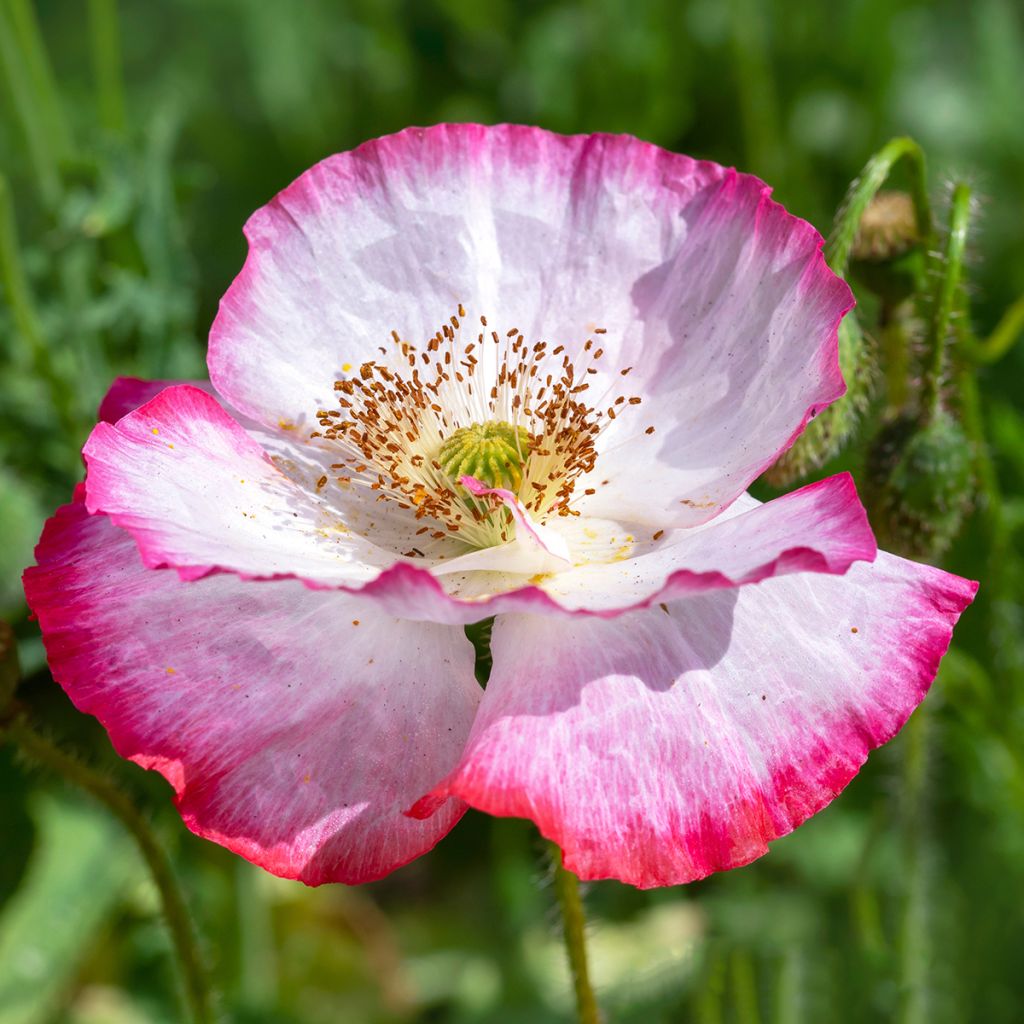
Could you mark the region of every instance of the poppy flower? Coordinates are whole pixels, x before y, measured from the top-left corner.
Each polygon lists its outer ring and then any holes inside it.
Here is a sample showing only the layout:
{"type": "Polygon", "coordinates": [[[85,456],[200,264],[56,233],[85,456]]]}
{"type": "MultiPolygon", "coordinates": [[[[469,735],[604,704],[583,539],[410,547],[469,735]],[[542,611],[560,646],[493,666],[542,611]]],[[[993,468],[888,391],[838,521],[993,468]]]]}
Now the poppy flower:
{"type": "Polygon", "coordinates": [[[315,884],[374,880],[432,848],[468,808],[530,818],[563,849],[565,865],[584,879],[613,878],[641,887],[681,883],[748,862],[831,800],[924,697],[975,583],[879,551],[849,475],[834,476],[762,505],[744,491],[842,390],[836,329],[853,302],[847,285],[826,268],[815,229],[784,211],[759,179],[617,135],[561,136],[530,127],[445,125],[384,137],[315,165],[248,220],[249,258],[222,301],[209,341],[210,385],[118,380],[85,449],[87,481],[47,525],[25,583],[56,677],[79,708],[101,720],[120,754],[167,777],[187,826],[277,874],[315,884]],[[487,688],[479,687],[465,625],[495,616],[487,688]]]}

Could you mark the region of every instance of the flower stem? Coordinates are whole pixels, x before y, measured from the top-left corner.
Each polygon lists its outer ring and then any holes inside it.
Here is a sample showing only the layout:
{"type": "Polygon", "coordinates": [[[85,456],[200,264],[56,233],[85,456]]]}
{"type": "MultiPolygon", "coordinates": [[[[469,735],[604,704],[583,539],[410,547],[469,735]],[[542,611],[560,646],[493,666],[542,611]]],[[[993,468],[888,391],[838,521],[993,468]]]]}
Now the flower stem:
{"type": "Polygon", "coordinates": [[[976,363],[991,364],[996,362],[1009,352],[1013,346],[1024,334],[1024,296],[1021,296],[1006,310],[999,322],[987,339],[982,342],[968,336],[961,337],[957,342],[963,354],[976,363]]]}
{"type": "Polygon", "coordinates": [[[125,125],[125,107],[122,71],[120,29],[118,17],[117,0],[89,0],[89,21],[94,75],[97,89],[97,99],[101,123],[107,130],[118,134],[123,132],[125,125]]]}
{"type": "Polygon", "coordinates": [[[735,76],[745,159],[766,180],[778,182],[784,170],[784,151],[779,142],[784,135],[779,129],[779,113],[777,92],[769,58],[768,17],[763,0],[731,0],[727,6],[732,52],[732,63],[735,76]]]}
{"type": "Polygon", "coordinates": [[[926,256],[934,250],[934,226],[927,186],[924,152],[916,141],[908,137],[898,137],[891,140],[872,156],[856,179],[852,183],[836,215],[834,225],[825,246],[825,258],[832,270],[841,277],[845,277],[854,240],[863,214],[888,177],[896,163],[902,160],[906,160],[911,198],[914,206],[918,234],[926,256]]]}
{"type": "Polygon", "coordinates": [[[580,894],[578,878],[564,867],[561,851],[557,846],[552,846],[552,859],[554,867],[554,887],[559,902],[569,967],[573,982],[579,1024],[600,1024],[601,1017],[589,976],[585,931],[586,925],[584,908],[580,894]]]}
{"type": "Polygon", "coordinates": [[[933,306],[927,344],[926,361],[922,392],[922,409],[926,418],[931,418],[939,409],[951,317],[960,287],[970,210],[971,195],[969,186],[961,182],[955,186],[952,196],[948,236],[945,249],[943,271],[933,306]]]}
{"type": "Polygon", "coordinates": [[[26,756],[84,790],[103,804],[116,816],[135,839],[160,894],[164,912],[181,972],[187,1001],[195,1024],[211,1024],[215,1020],[210,989],[201,961],[197,942],[185,901],[173,873],[170,862],[144,817],[127,796],[107,779],[66,753],[26,723],[23,718],[16,718],[6,726],[6,734],[26,756]]]}
{"type": "Polygon", "coordinates": [[[53,72],[43,41],[34,7],[30,0],[8,0],[0,5],[0,77],[5,79],[11,96],[14,115],[24,134],[32,166],[34,180],[47,207],[55,208],[60,199],[62,187],[60,164],[72,154],[72,143],[53,72]]]}

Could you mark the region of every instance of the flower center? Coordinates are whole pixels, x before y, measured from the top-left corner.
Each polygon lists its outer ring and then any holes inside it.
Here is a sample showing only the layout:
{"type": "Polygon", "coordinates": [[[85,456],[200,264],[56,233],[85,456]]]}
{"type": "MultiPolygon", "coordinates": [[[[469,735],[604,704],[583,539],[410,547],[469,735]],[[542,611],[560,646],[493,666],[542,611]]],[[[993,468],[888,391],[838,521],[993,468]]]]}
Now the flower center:
{"type": "Polygon", "coordinates": [[[517,493],[523,481],[523,467],[530,450],[529,434],[524,426],[516,426],[504,421],[490,421],[459,428],[442,443],[438,458],[441,468],[451,480],[456,481],[468,474],[493,488],[504,488],[517,493]]]}
{"type": "MultiPolygon", "coordinates": [[[[574,515],[570,503],[577,482],[595,466],[597,438],[627,405],[639,404],[641,399],[607,391],[595,401],[588,401],[591,384],[604,350],[590,337],[574,362],[560,345],[529,341],[516,327],[500,335],[482,315],[475,333],[464,330],[465,309],[460,305],[457,313],[420,347],[391,331],[394,355],[387,363],[370,360],[335,381],[339,408],[316,413],[321,428],[309,436],[330,442],[339,454],[334,481],[342,488],[363,487],[424,521],[410,556],[450,553],[450,538],[478,549],[506,542],[513,536],[514,522],[499,505],[470,495],[458,481],[465,474],[513,492],[533,516],[574,515]]],[[[618,370],[625,377],[631,368],[618,370]]]]}

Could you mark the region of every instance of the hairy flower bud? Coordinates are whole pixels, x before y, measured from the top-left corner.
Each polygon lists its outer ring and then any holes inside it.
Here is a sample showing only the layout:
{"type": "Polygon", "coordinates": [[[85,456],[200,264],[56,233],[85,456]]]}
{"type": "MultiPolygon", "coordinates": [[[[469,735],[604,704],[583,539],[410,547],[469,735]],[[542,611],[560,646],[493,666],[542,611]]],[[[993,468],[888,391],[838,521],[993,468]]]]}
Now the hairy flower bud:
{"type": "Polygon", "coordinates": [[[812,420],[790,449],[784,453],[763,476],[771,486],[782,487],[808,475],[841,450],[857,429],[874,390],[876,376],[873,347],[864,336],[855,317],[851,312],[841,322],[839,332],[839,357],[841,370],[847,383],[847,393],[812,420]]]}
{"type": "Polygon", "coordinates": [[[916,214],[911,197],[906,192],[884,191],[874,197],[861,219],[851,252],[850,274],[861,284],[890,305],[898,304],[915,293],[923,271],[923,252],[917,226],[916,214]]]}
{"type": "Polygon", "coordinates": [[[956,538],[971,499],[972,473],[970,446],[962,428],[949,412],[941,410],[928,422],[922,425],[916,417],[902,416],[884,427],[869,451],[864,499],[880,545],[910,557],[932,559],[944,553],[956,538]]]}

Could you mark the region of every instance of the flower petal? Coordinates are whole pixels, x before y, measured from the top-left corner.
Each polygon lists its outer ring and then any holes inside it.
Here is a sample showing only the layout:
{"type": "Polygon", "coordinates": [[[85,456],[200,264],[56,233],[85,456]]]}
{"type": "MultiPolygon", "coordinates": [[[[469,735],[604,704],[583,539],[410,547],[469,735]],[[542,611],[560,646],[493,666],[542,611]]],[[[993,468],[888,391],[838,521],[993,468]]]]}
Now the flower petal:
{"type": "MultiPolygon", "coordinates": [[[[636,555],[607,564],[581,565],[560,573],[570,552],[558,528],[533,522],[510,493],[474,485],[508,505],[519,519],[516,542],[414,568],[346,529],[337,509],[293,482],[300,452],[282,445],[281,436],[252,424],[246,431],[209,394],[190,386],[175,386],[112,424],[99,425],[84,450],[88,464],[87,499],[90,510],[106,513],[135,537],[147,567],[173,566],[184,580],[225,569],[247,578],[295,577],[311,587],[350,589],[378,602],[386,614],[459,625],[503,612],[616,615],[635,608],[718,587],[731,587],[792,571],[844,572],[852,560],[873,558],[874,544],[850,477],[842,475],[811,485],[762,507],[745,499],[716,521],[701,528],[675,531],[636,555]],[[269,460],[261,441],[290,456],[275,461],[291,466],[288,478],[269,460]]],[[[410,518],[408,542],[414,546],[417,522],[410,518]]]]}
{"type": "Polygon", "coordinates": [[[770,199],[770,189],[755,178],[730,172],[716,189],[684,211],[688,230],[666,263],[636,284],[634,291],[638,323],[629,336],[634,368],[628,379],[616,383],[614,395],[633,393],[642,403],[621,413],[601,439],[598,461],[587,482],[599,482],[594,495],[581,497],[574,505],[583,515],[618,516],[662,527],[696,525],[714,518],[793,443],[811,418],[846,392],[838,360],[838,326],[854,301],[848,286],[828,269],[820,250],[824,241],[813,228],[770,199]]]}
{"type": "Polygon", "coordinates": [[[463,804],[452,800],[433,822],[415,823],[400,813],[417,795],[452,768],[464,743],[481,692],[473,679],[473,652],[460,630],[388,619],[367,603],[340,593],[312,591],[293,581],[247,583],[225,574],[186,584],[173,573],[144,569],[132,539],[104,516],[89,516],[78,500],[49,521],[37,551],[38,566],[25,571],[26,594],[41,626],[53,673],[79,709],[100,718],[120,755],[162,773],[176,790],[178,808],[189,827],[279,875],[317,884],[327,881],[362,882],[381,876],[431,848],[463,814],[463,804]]]}
{"type": "Polygon", "coordinates": [[[119,377],[114,380],[100,405],[98,412],[99,421],[114,424],[125,415],[150,401],[168,387],[186,385],[198,388],[212,394],[212,386],[206,381],[154,380],[129,377],[119,377]]]}
{"type": "MultiPolygon", "coordinates": [[[[669,601],[706,590],[743,585],[794,572],[844,573],[856,561],[873,561],[878,549],[851,475],[845,473],[814,483],[763,505],[748,497],[734,503],[728,511],[702,527],[657,532],[640,538],[618,532],[625,553],[614,559],[580,564],[570,570],[552,576],[542,584],[546,593],[567,609],[595,612],[633,608],[646,603],[669,601]]],[[[585,556],[586,548],[581,545],[574,553],[585,556]]],[[[584,533],[588,521],[579,520],[584,533]]]]}
{"type": "Polygon", "coordinates": [[[972,600],[977,584],[881,552],[875,564],[857,564],[843,577],[805,573],[679,601],[609,621],[592,618],[563,621],[524,615],[498,618],[493,633],[493,670],[461,764],[449,778],[409,811],[421,817],[454,794],[487,813],[530,817],[563,848],[567,866],[585,879],[613,877],[641,887],[683,883],[748,862],[766,852],[768,841],[787,833],[831,801],[854,776],[870,751],[896,733],[929,688],[960,612],[972,600]]]}
{"type": "Polygon", "coordinates": [[[515,522],[516,532],[512,541],[492,547],[479,549],[445,561],[433,568],[437,575],[478,570],[513,573],[521,576],[560,571],[571,564],[569,551],[565,539],[555,531],[533,519],[525,507],[512,492],[504,488],[490,488],[480,481],[470,476],[462,476],[459,482],[476,497],[493,497],[498,507],[503,506],[509,510],[515,522]]]}
{"type": "Polygon", "coordinates": [[[615,420],[602,443],[594,481],[610,480],[583,503],[588,515],[620,517],[667,526],[701,523],[735,498],[794,439],[810,417],[844,392],[837,351],[837,323],[853,302],[848,287],[825,267],[816,231],[769,199],[769,188],[755,178],[660,149],[627,136],[564,136],[522,126],[438,125],[378,139],[317,164],[251,217],[245,228],[250,247],[246,264],[222,301],[210,338],[209,369],[214,384],[235,408],[268,425],[283,419],[304,425],[334,400],[333,381],[364,360],[378,359],[392,329],[414,342],[425,341],[460,303],[503,327],[517,327],[531,340],[557,340],[575,360],[599,327],[603,358],[593,368],[586,400],[601,409],[622,394],[643,399],[615,420]]]}
{"type": "Polygon", "coordinates": [[[229,568],[245,576],[268,577],[296,573],[312,580],[335,582],[364,580],[375,576],[379,567],[392,563],[395,557],[350,531],[329,503],[292,482],[274,463],[260,445],[207,392],[187,385],[167,388],[142,407],[122,417],[115,425],[99,423],[83,450],[88,468],[86,488],[88,511],[106,513],[135,537],[147,567],[175,566],[183,578],[195,579],[217,568],[229,568]]]}

